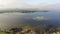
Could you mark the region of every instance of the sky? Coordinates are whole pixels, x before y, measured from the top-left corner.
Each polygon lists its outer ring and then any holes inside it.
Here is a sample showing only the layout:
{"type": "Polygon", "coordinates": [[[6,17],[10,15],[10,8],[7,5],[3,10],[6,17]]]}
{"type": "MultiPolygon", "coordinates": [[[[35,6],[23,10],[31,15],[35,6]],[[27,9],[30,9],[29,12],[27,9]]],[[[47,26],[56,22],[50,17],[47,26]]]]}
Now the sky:
{"type": "Polygon", "coordinates": [[[44,6],[55,4],[60,4],[60,0],[0,0],[0,8],[42,8],[44,6]]]}

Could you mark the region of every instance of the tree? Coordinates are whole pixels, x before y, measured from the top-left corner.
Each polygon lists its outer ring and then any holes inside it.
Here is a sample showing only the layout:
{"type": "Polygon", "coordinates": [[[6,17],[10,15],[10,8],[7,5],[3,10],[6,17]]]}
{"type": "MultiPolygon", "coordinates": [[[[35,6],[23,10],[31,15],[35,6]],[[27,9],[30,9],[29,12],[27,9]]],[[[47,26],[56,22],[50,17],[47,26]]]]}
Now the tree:
{"type": "Polygon", "coordinates": [[[18,33],[20,34],[20,33],[22,30],[22,28],[11,28],[10,30],[14,31],[13,32],[13,34],[16,34],[16,32],[20,32],[18,33]]]}

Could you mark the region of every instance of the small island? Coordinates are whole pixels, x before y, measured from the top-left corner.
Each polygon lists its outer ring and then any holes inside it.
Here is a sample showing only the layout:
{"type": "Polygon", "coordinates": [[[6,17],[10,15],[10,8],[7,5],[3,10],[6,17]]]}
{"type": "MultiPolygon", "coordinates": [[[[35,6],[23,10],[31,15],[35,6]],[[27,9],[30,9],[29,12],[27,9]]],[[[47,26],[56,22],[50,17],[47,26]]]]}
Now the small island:
{"type": "Polygon", "coordinates": [[[15,12],[20,13],[29,13],[40,12],[49,12],[46,10],[19,10],[16,9],[12,10],[4,10],[0,11],[0,13],[11,13],[15,12]]]}

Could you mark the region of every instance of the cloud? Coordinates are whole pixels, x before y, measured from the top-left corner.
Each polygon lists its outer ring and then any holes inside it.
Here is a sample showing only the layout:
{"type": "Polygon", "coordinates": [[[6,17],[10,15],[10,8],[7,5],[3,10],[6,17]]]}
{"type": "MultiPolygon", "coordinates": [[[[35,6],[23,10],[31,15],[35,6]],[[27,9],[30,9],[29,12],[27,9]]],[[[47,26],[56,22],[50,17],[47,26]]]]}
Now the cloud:
{"type": "Polygon", "coordinates": [[[1,0],[0,3],[0,8],[42,8],[39,6],[42,6],[42,4],[40,4],[37,2],[38,5],[34,5],[36,2],[37,1],[33,2],[34,1],[30,2],[32,1],[26,1],[22,0],[24,1],[20,0],[1,0]]]}
{"type": "Polygon", "coordinates": [[[0,0],[0,8],[34,8],[37,7],[29,4],[30,3],[25,2],[23,1],[25,0],[0,0]]]}
{"type": "Polygon", "coordinates": [[[43,16],[37,16],[32,18],[34,19],[32,20],[48,20],[48,18],[43,16]]]}
{"type": "Polygon", "coordinates": [[[3,8],[22,8],[26,6],[27,6],[29,5],[24,2],[20,0],[1,0],[0,3],[0,7],[3,8]]]}
{"type": "MultiPolygon", "coordinates": [[[[54,0],[53,1],[51,0],[52,1],[48,0],[0,0],[0,8],[43,8],[43,6],[47,5],[51,4],[49,5],[59,2],[54,0]]],[[[45,6],[45,8],[46,8],[46,7],[45,6]]]]}

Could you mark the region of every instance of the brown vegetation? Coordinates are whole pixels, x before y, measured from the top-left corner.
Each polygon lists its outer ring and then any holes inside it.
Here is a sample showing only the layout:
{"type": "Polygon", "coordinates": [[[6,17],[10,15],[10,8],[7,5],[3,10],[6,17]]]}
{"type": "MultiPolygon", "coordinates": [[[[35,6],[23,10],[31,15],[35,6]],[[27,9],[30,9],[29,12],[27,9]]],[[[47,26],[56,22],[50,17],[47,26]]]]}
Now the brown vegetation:
{"type": "Polygon", "coordinates": [[[39,25],[35,27],[29,26],[27,26],[29,25],[18,28],[11,28],[10,30],[6,31],[5,32],[9,34],[12,34],[10,33],[15,34],[59,34],[60,30],[60,27],[54,28],[53,27],[48,29],[46,29],[46,25],[42,24],[39,25]]]}

